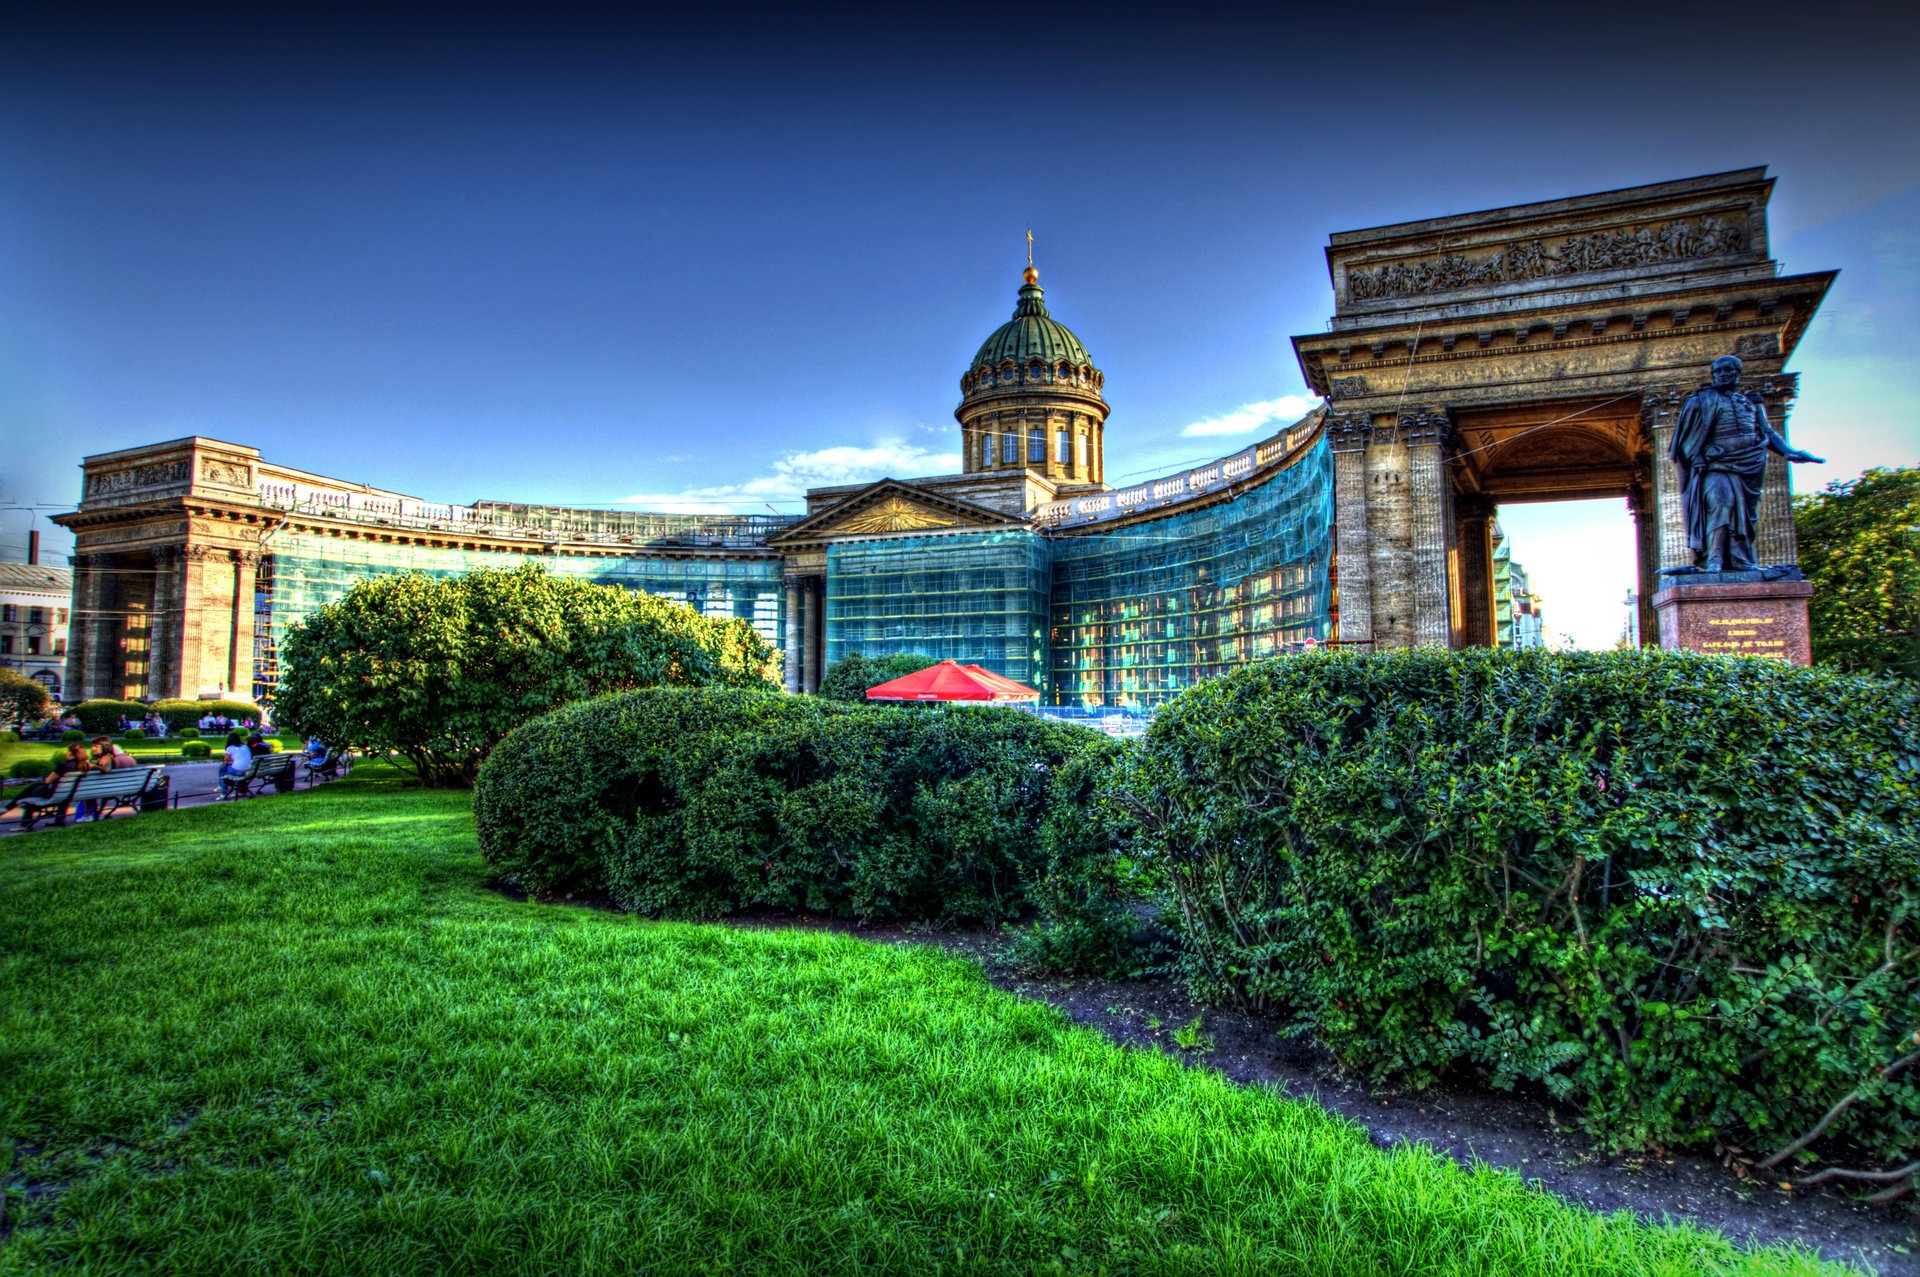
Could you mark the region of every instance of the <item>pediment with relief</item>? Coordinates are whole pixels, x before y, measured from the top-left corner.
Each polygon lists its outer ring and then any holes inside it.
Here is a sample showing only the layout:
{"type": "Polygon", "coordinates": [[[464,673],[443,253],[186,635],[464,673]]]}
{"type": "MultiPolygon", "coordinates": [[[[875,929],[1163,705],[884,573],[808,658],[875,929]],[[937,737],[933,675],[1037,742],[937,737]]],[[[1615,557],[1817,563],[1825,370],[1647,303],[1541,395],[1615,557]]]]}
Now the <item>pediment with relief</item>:
{"type": "Polygon", "coordinates": [[[917,489],[895,480],[881,480],[866,490],[769,538],[769,544],[796,543],[836,537],[924,531],[930,532],[977,527],[1003,527],[1021,522],[1017,519],[969,501],[917,489]]]}

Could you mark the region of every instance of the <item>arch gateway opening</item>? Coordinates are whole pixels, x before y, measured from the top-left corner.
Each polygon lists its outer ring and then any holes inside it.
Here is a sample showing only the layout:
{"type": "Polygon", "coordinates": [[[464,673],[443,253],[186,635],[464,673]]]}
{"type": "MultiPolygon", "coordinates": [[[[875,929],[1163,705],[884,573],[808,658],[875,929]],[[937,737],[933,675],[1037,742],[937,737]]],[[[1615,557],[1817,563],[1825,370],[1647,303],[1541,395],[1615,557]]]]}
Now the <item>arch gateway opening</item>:
{"type": "MultiPolygon", "coordinates": [[[[1774,428],[1785,437],[1798,376],[1783,369],[1837,272],[1785,275],[1768,253],[1766,212],[1774,180],[1755,168],[1615,191],[1335,234],[1325,250],[1336,304],[1329,331],[1292,339],[1308,387],[1326,399],[1336,482],[1336,642],[1382,648],[1427,643],[1470,647],[1494,642],[1492,523],[1498,504],[1604,497],[1623,500],[1634,522],[1642,642],[1654,643],[1662,569],[1692,567],[1677,475],[1667,458],[1680,406],[1708,377],[1713,359],[1732,353],[1744,361],[1740,389],[1759,398],[1774,428]]],[[[1753,547],[1761,564],[1796,563],[1787,462],[1768,456],[1753,547]]]]}

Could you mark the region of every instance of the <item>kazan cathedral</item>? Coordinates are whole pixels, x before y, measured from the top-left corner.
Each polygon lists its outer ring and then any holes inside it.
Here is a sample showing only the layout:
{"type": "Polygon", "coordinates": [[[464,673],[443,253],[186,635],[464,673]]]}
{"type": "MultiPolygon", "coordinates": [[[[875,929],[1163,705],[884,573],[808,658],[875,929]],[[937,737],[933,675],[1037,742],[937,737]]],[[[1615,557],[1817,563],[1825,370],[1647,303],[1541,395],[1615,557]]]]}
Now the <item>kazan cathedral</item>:
{"type": "MultiPolygon", "coordinates": [[[[1747,388],[1783,434],[1798,378],[1782,369],[1834,274],[1784,275],[1766,252],[1766,206],[1774,179],[1750,170],[1336,234],[1325,249],[1335,313],[1327,329],[1292,342],[1307,387],[1327,402],[1282,432],[1205,465],[1115,490],[1104,483],[1105,377],[1081,341],[1052,315],[1030,266],[1010,319],[989,335],[959,376],[962,473],[811,489],[802,516],[683,515],[481,502],[453,506],[288,468],[248,446],[195,437],[87,457],[79,508],[55,519],[76,535],[68,697],[273,696],[280,642],[290,627],[367,576],[409,570],[446,574],[525,563],[683,601],[705,614],[747,620],[783,655],[788,689],[809,692],[842,656],[914,652],[976,664],[1041,690],[1043,704],[1091,709],[1146,708],[1240,664],[1326,642],[1375,647],[1496,643],[1494,515],[1499,502],[1620,496],[1637,529],[1641,608],[1653,605],[1661,568],[1690,562],[1675,477],[1664,460],[1678,405],[1718,354],[1740,354],[1747,388]]],[[[1765,562],[1795,562],[1785,465],[1768,470],[1755,542],[1765,562]]]]}
{"type": "Polygon", "coordinates": [[[829,665],[849,653],[916,652],[978,664],[1042,690],[1045,702],[1083,706],[1149,706],[1205,677],[1328,633],[1331,473],[1317,420],[1203,468],[1113,492],[1103,484],[1104,376],[1080,340],[1050,314],[1034,269],[1027,270],[1012,318],[988,336],[960,379],[964,473],[810,490],[804,516],[685,515],[533,506],[490,501],[450,506],[278,466],[252,448],[199,437],[86,458],[86,497],[67,521],[78,536],[76,599],[94,628],[68,650],[82,695],[193,696],[220,691],[272,696],[278,643],[288,628],[368,575],[412,569],[441,575],[526,562],[688,603],[704,614],[748,620],[783,654],[788,688],[812,691],[829,665]]]}

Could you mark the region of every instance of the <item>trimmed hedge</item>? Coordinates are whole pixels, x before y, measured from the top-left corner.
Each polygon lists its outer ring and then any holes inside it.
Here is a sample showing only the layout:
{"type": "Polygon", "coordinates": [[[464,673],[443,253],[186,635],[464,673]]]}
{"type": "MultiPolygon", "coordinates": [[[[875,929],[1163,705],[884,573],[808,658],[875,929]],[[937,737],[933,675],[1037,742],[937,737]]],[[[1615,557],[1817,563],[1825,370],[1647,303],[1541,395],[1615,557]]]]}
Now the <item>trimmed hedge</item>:
{"type": "Polygon", "coordinates": [[[194,758],[206,758],[210,756],[212,747],[208,742],[201,740],[190,740],[183,743],[181,753],[183,757],[194,758]]]}
{"type": "Polygon", "coordinates": [[[710,917],[751,906],[809,910],[865,919],[993,920],[1016,916],[1037,898],[1048,876],[1106,852],[1104,827],[1078,813],[1115,746],[1097,733],[1005,709],[850,706],[772,692],[732,689],[647,689],[567,706],[514,730],[493,751],[477,776],[474,809],[482,852],[506,875],[533,892],[569,891],[609,896],[621,907],[659,916],[710,917]]]}
{"type": "Polygon", "coordinates": [[[60,734],[60,742],[67,743],[83,741],[89,739],[89,733],[80,729],[67,729],[60,734]]]}
{"type": "Polygon", "coordinates": [[[146,733],[143,729],[134,728],[121,733],[119,738],[124,741],[138,741],[146,739],[146,733]]]}
{"type": "Polygon", "coordinates": [[[143,703],[136,701],[101,698],[83,701],[71,711],[79,718],[83,732],[90,736],[118,733],[122,717],[136,721],[148,711],[143,703]]]}
{"type": "Polygon", "coordinates": [[[53,770],[55,760],[48,758],[17,759],[10,766],[7,775],[11,779],[29,778],[38,779],[44,777],[53,770]]]}
{"type": "Polygon", "coordinates": [[[161,715],[171,733],[178,735],[184,728],[195,728],[203,715],[210,714],[223,714],[235,723],[250,718],[257,724],[264,718],[261,709],[253,703],[234,700],[209,700],[163,699],[154,702],[151,708],[161,715]]]}
{"type": "Polygon", "coordinates": [[[200,730],[196,727],[186,727],[172,733],[177,737],[188,740],[198,739],[201,735],[200,730]]]}
{"type": "Polygon", "coordinates": [[[1474,1069],[1502,1087],[1530,1081],[1579,1108],[1588,1129],[1619,1146],[1720,1145],[1754,1152],[1777,1177],[1810,1160],[1909,1161],[1920,1142],[1920,760],[1920,686],[1742,659],[1651,653],[1418,652],[1283,657],[1198,686],[1163,709],[1115,796],[1133,805],[1178,900],[1186,976],[1195,994],[1274,1008],[1367,1076],[1420,1083],[1452,1067],[1474,1069]]]}

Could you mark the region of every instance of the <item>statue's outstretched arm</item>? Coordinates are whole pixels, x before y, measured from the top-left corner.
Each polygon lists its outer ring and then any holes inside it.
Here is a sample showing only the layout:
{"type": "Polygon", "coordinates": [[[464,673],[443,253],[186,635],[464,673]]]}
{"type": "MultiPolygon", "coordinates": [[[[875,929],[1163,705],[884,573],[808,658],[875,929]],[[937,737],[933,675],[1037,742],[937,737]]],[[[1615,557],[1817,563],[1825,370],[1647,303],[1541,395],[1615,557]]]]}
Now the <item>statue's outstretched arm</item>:
{"type": "Polygon", "coordinates": [[[1756,399],[1754,406],[1759,415],[1761,427],[1767,448],[1781,455],[1789,462],[1824,464],[1825,459],[1792,447],[1772,426],[1766,414],[1764,405],[1756,399]]]}

